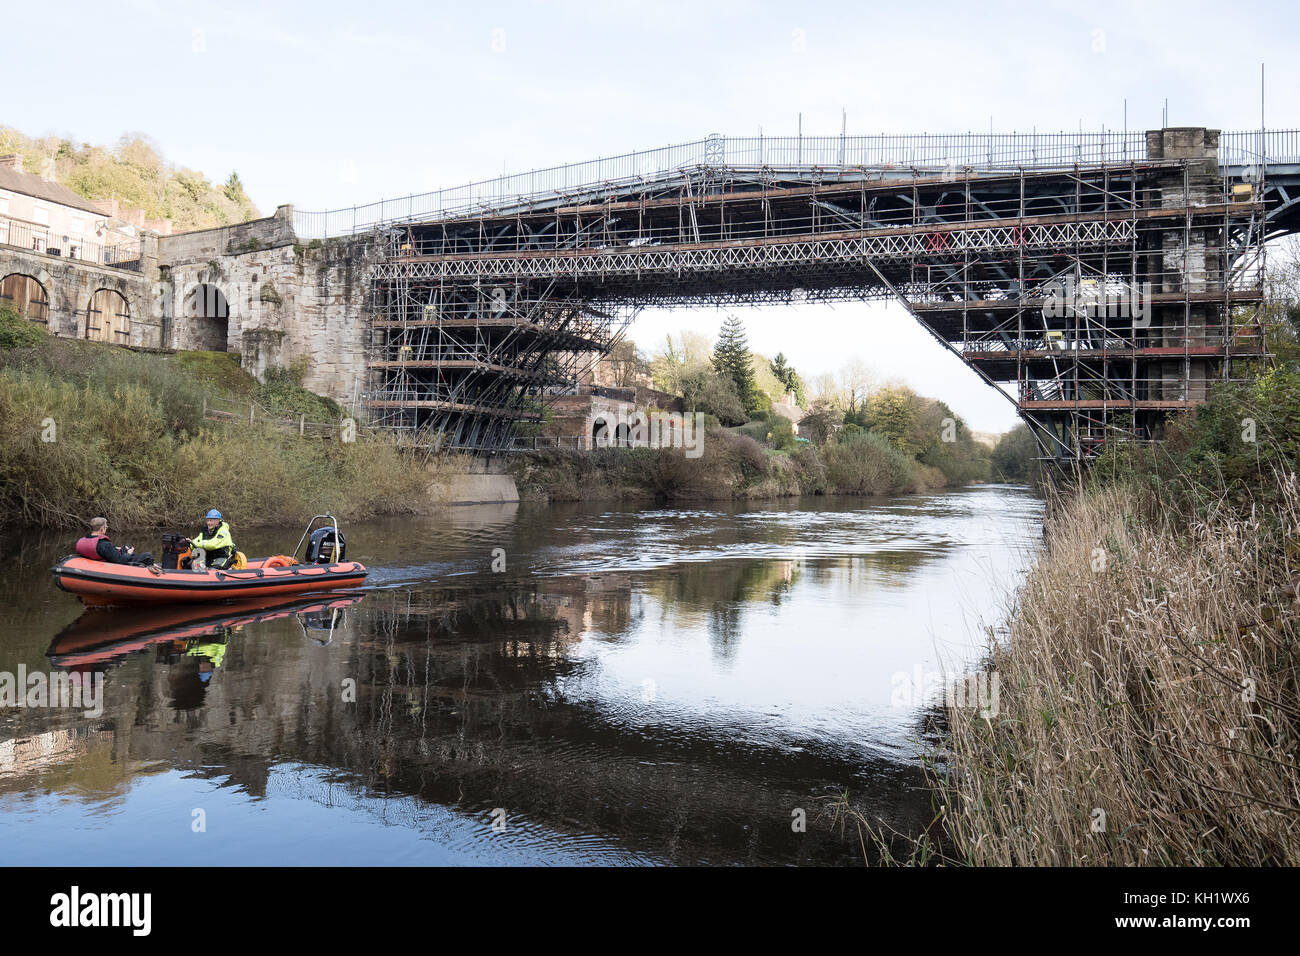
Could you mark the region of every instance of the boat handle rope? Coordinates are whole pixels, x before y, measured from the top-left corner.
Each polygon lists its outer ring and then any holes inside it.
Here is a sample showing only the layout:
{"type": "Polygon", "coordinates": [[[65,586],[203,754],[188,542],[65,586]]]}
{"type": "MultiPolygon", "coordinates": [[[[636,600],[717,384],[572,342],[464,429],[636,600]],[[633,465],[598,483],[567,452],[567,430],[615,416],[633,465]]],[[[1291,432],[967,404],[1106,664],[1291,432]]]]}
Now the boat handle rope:
{"type": "Polygon", "coordinates": [[[241,572],[217,571],[216,576],[219,581],[224,581],[227,577],[239,580],[249,579],[250,574],[254,579],[264,577],[263,572],[259,569],[248,569],[247,571],[241,572]]]}
{"type": "MultiPolygon", "coordinates": [[[[216,577],[218,581],[224,581],[228,578],[239,580],[259,579],[264,577],[264,571],[260,569],[250,569],[240,572],[235,572],[216,570],[216,577]]],[[[295,567],[284,568],[293,575],[305,574],[312,576],[319,574],[327,575],[332,572],[330,568],[325,568],[308,570],[295,567]]],[[[353,570],[359,570],[359,565],[353,562],[353,570]]],[[[158,574],[162,573],[161,569],[152,573],[158,574]]]]}

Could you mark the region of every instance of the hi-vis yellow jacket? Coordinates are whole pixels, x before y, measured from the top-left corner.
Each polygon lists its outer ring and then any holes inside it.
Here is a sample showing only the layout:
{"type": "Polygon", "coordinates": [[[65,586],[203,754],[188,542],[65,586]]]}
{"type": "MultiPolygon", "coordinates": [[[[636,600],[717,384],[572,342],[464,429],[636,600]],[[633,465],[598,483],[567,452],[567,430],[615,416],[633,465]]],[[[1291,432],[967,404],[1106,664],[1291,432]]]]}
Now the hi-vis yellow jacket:
{"type": "Polygon", "coordinates": [[[209,536],[206,531],[200,532],[199,536],[191,538],[191,547],[200,548],[211,554],[215,551],[224,556],[233,556],[235,548],[231,533],[227,523],[223,520],[209,536]]]}

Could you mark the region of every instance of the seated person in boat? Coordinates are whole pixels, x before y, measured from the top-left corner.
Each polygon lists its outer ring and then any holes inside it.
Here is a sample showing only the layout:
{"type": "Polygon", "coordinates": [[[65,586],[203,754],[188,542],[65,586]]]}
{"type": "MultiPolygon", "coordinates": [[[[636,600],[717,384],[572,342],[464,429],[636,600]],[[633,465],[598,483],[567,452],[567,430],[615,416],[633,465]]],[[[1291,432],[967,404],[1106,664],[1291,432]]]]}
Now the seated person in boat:
{"type": "Polygon", "coordinates": [[[112,563],[145,566],[153,564],[152,554],[148,552],[136,556],[132,546],[119,548],[113,545],[107,534],[108,528],[107,518],[97,516],[89,521],[90,529],[88,534],[77,540],[74,546],[75,554],[91,560],[100,560],[112,563]]]}
{"type": "MultiPolygon", "coordinates": [[[[236,550],[229,526],[224,520],[220,512],[215,509],[210,509],[205,516],[206,529],[197,536],[186,541],[192,548],[203,549],[206,553],[205,563],[208,568],[226,569],[233,563],[236,550]]],[[[189,567],[188,560],[185,567],[189,567]]]]}

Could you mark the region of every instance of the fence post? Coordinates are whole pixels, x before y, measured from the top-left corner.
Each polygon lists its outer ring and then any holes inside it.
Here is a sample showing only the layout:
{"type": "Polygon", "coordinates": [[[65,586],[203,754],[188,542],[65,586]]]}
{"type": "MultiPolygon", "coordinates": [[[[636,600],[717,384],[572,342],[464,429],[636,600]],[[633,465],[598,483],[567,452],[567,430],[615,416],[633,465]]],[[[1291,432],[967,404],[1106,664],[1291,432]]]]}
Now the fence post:
{"type": "Polygon", "coordinates": [[[251,425],[255,423],[255,404],[250,404],[250,417],[249,421],[251,425]]]}
{"type": "Polygon", "coordinates": [[[202,419],[206,419],[207,411],[207,404],[206,393],[203,397],[202,410],[202,419]]]}
{"type": "Polygon", "coordinates": [[[299,433],[300,437],[303,437],[304,433],[305,425],[305,413],[300,414],[299,433]]]}

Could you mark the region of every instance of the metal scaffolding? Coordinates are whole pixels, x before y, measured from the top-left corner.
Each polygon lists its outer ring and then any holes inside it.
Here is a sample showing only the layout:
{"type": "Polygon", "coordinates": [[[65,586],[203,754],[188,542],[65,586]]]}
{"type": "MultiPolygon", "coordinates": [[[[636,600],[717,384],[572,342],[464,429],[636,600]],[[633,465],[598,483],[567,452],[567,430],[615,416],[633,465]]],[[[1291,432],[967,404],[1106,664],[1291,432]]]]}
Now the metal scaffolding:
{"type": "Polygon", "coordinates": [[[1266,357],[1262,320],[1264,239],[1279,229],[1258,177],[1218,167],[1210,156],[1016,168],[702,165],[594,191],[388,226],[372,274],[370,407],[381,424],[423,430],[445,446],[484,452],[505,449],[541,414],[547,396],[569,389],[582,366],[609,349],[638,307],[895,298],[933,335],[1015,403],[1049,459],[1074,462],[1095,456],[1107,440],[1156,440],[1166,415],[1204,400],[1210,382],[1243,378],[1266,357]]]}
{"type": "MultiPolygon", "coordinates": [[[[627,323],[577,297],[558,292],[553,281],[502,282],[490,285],[442,280],[422,281],[401,274],[372,280],[369,361],[371,387],[365,398],[374,425],[413,433],[418,442],[445,449],[485,452],[507,449],[539,422],[548,396],[573,391],[580,371],[598,356],[606,353],[627,323]]],[[[387,236],[399,255],[411,236],[398,229],[387,236]]]]}

